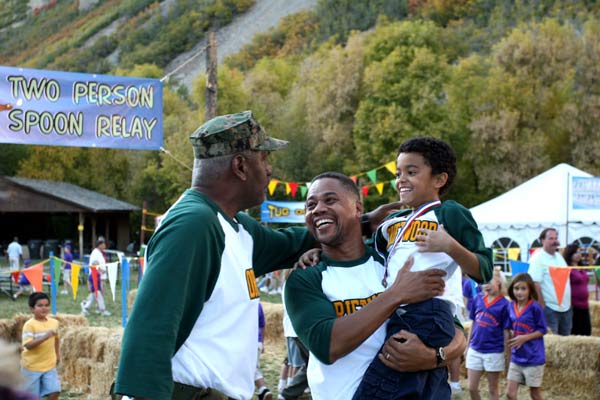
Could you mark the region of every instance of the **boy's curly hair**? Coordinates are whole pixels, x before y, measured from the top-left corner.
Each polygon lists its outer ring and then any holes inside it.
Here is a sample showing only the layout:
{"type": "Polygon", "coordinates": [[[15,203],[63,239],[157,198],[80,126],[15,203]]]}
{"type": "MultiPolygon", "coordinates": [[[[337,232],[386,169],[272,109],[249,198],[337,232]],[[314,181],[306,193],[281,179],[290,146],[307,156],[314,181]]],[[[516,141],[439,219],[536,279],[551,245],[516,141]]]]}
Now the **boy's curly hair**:
{"type": "Polygon", "coordinates": [[[401,144],[398,149],[398,155],[401,153],[417,153],[423,156],[426,162],[432,169],[432,175],[436,175],[442,173],[447,173],[448,177],[446,184],[439,191],[440,195],[445,193],[450,187],[457,173],[456,162],[456,156],[452,148],[445,142],[439,139],[431,137],[418,137],[409,139],[401,144]]]}

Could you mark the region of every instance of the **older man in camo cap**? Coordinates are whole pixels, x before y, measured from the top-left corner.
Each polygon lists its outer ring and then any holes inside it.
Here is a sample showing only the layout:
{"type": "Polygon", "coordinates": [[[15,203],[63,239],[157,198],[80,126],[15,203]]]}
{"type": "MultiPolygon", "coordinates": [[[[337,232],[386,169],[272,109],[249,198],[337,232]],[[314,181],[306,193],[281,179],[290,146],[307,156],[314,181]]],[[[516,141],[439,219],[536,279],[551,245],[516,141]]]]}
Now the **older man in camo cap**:
{"type": "MultiPolygon", "coordinates": [[[[254,277],[292,264],[305,251],[314,246],[314,240],[305,229],[289,228],[276,231],[266,228],[241,211],[260,204],[264,199],[272,171],[268,159],[269,153],[287,146],[287,142],[269,137],[249,110],[241,113],[216,117],[205,123],[190,136],[195,156],[192,185],[167,212],[161,224],[152,237],[146,250],[147,269],[138,291],[137,298],[124,334],[115,392],[141,398],[164,399],[250,399],[253,395],[257,356],[259,292],[254,277]]],[[[259,389],[257,396],[261,400],[273,398],[271,392],[264,387],[259,389]]]]}

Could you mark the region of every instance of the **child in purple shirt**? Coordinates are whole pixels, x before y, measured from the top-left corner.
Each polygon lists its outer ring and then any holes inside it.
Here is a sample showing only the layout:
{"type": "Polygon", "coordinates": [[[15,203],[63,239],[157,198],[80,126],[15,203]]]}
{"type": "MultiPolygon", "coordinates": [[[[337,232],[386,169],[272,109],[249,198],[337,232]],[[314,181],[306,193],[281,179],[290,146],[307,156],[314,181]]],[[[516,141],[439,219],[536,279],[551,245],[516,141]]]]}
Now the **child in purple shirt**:
{"type": "Polygon", "coordinates": [[[474,297],[473,305],[470,312],[470,318],[473,322],[469,340],[469,347],[466,357],[466,366],[468,373],[468,382],[471,399],[480,399],[479,390],[479,384],[482,374],[486,372],[488,381],[489,395],[489,400],[499,400],[499,384],[500,376],[505,367],[504,346],[504,329],[508,320],[508,301],[503,294],[503,278],[499,269],[495,269],[493,278],[489,283],[482,285],[483,293],[474,297]]]}
{"type": "Polygon", "coordinates": [[[541,387],[545,362],[545,352],[543,336],[547,332],[547,328],[543,309],[537,301],[537,293],[534,282],[528,273],[519,273],[513,279],[508,289],[508,294],[513,301],[509,303],[508,308],[509,318],[505,326],[508,338],[508,345],[511,350],[511,357],[507,380],[506,395],[508,400],[516,400],[519,383],[530,387],[530,395],[532,399],[542,399],[541,387]]]}

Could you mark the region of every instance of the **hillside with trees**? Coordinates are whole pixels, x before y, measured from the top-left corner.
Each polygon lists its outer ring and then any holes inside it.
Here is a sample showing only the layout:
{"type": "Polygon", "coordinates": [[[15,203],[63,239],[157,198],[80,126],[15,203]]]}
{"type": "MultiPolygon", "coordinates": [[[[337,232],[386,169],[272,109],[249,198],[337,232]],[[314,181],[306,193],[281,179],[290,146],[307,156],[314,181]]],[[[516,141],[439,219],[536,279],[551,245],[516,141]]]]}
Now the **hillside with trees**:
{"type": "MultiPolygon", "coordinates": [[[[409,136],[430,135],[448,140],[459,154],[459,176],[448,196],[472,207],[563,161],[600,176],[600,77],[600,5],[593,1],[391,0],[319,0],[315,10],[290,15],[269,31],[255,36],[240,52],[227,58],[219,67],[219,114],[252,109],[271,135],[292,141],[287,150],[273,154],[274,177],[284,182],[304,183],[323,170],[338,170],[358,177],[360,185],[370,187],[365,200],[368,209],[397,196],[390,183],[394,176],[382,166],[395,159],[397,145],[409,136]],[[374,182],[385,183],[380,194],[374,182]]],[[[172,0],[167,8],[163,2],[146,0],[102,1],[82,14],[73,1],[64,0],[17,27],[4,5],[0,6],[0,60],[2,65],[161,78],[166,65],[179,54],[189,50],[212,27],[221,27],[252,6],[253,0],[172,0]]],[[[180,164],[192,166],[193,156],[187,136],[203,121],[205,77],[198,76],[191,91],[174,80],[167,81],[164,91],[164,147],[170,154],[156,152],[7,145],[0,145],[0,174],[68,181],[139,205],[146,199],[151,210],[162,211],[189,185],[191,171],[180,164]]],[[[280,184],[272,197],[293,200],[280,184]]],[[[299,201],[303,193],[299,190],[294,199],[299,201]]]]}

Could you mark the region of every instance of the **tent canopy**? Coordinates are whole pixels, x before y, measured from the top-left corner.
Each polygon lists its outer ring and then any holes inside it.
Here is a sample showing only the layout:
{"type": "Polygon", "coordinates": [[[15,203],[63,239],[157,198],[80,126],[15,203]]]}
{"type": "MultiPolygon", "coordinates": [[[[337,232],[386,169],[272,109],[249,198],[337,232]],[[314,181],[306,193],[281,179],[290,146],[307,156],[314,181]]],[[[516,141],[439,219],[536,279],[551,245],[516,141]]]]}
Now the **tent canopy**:
{"type": "Polygon", "coordinates": [[[571,205],[571,177],[593,177],[588,173],[564,163],[556,166],[497,197],[472,208],[471,212],[484,236],[486,245],[491,246],[494,241],[503,237],[508,237],[518,243],[521,249],[528,249],[544,228],[549,227],[557,229],[562,244],[569,243],[584,236],[600,239],[600,210],[590,209],[585,210],[573,209],[571,205]]]}

